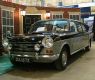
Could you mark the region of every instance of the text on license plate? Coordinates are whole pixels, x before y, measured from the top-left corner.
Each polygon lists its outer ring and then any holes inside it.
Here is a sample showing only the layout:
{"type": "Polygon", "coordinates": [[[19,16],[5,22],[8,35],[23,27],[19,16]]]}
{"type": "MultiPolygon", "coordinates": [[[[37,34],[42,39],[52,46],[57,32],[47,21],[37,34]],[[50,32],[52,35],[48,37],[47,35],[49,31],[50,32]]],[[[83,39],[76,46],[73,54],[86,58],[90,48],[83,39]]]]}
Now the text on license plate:
{"type": "Polygon", "coordinates": [[[29,58],[21,58],[17,57],[14,59],[18,62],[30,62],[29,58]]]}

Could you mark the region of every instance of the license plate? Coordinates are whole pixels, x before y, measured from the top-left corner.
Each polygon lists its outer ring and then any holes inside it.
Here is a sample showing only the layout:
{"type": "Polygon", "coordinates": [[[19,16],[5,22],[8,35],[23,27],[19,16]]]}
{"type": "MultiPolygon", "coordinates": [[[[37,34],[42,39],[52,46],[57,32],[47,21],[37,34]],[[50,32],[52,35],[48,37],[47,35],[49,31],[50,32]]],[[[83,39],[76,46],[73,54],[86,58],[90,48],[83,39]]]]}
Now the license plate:
{"type": "Polygon", "coordinates": [[[17,57],[14,59],[18,62],[30,62],[30,59],[28,58],[21,58],[17,57]]]}

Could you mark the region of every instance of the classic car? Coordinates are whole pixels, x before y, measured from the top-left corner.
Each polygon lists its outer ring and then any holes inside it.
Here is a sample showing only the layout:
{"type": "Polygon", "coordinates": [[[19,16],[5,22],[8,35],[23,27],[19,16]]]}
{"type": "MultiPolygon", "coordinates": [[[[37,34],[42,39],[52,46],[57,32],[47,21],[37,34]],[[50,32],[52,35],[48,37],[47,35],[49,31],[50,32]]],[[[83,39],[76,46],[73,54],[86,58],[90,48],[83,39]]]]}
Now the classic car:
{"type": "Polygon", "coordinates": [[[85,26],[84,24],[78,21],[66,19],[56,19],[52,20],[41,20],[34,23],[31,27],[27,35],[16,35],[10,38],[9,41],[4,43],[8,43],[10,51],[9,53],[11,62],[15,65],[18,63],[31,63],[35,62],[44,63],[53,63],[55,65],[56,69],[62,70],[66,68],[68,61],[69,56],[79,51],[84,49],[85,50],[90,50],[91,42],[91,40],[89,36],[89,33],[86,31],[85,26]]]}

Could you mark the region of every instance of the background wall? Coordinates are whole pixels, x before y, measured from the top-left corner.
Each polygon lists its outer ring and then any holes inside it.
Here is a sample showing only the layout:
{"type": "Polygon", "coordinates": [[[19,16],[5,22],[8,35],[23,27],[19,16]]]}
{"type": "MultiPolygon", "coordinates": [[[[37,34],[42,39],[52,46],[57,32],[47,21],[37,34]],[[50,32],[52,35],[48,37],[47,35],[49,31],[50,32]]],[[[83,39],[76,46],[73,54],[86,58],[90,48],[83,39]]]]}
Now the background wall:
{"type": "Polygon", "coordinates": [[[58,2],[62,2],[64,6],[65,5],[72,5],[81,3],[92,2],[93,1],[94,3],[95,0],[2,0],[5,1],[9,1],[15,3],[26,5],[36,6],[57,6],[58,4],[58,2]],[[45,5],[43,5],[43,4],[44,4],[45,5]]]}

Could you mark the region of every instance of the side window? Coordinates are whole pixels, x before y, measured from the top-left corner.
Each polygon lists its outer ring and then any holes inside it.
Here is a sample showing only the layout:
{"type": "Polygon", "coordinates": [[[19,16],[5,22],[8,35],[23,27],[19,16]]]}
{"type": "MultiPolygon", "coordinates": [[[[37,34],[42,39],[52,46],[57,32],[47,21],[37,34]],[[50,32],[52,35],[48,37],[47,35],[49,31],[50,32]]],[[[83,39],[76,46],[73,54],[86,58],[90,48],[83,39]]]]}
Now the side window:
{"type": "Polygon", "coordinates": [[[73,32],[77,32],[76,25],[74,22],[70,22],[70,31],[73,32]]]}
{"type": "Polygon", "coordinates": [[[82,23],[81,26],[82,24],[83,32],[85,32],[89,31],[89,26],[85,24],[82,23]]]}
{"type": "Polygon", "coordinates": [[[77,27],[77,31],[79,32],[83,32],[82,26],[79,22],[75,22],[77,27]]]}
{"type": "Polygon", "coordinates": [[[69,31],[69,28],[68,21],[64,21],[63,19],[63,21],[59,20],[60,21],[56,21],[55,26],[56,24],[56,29],[55,30],[56,32],[60,32],[69,31]]]}

